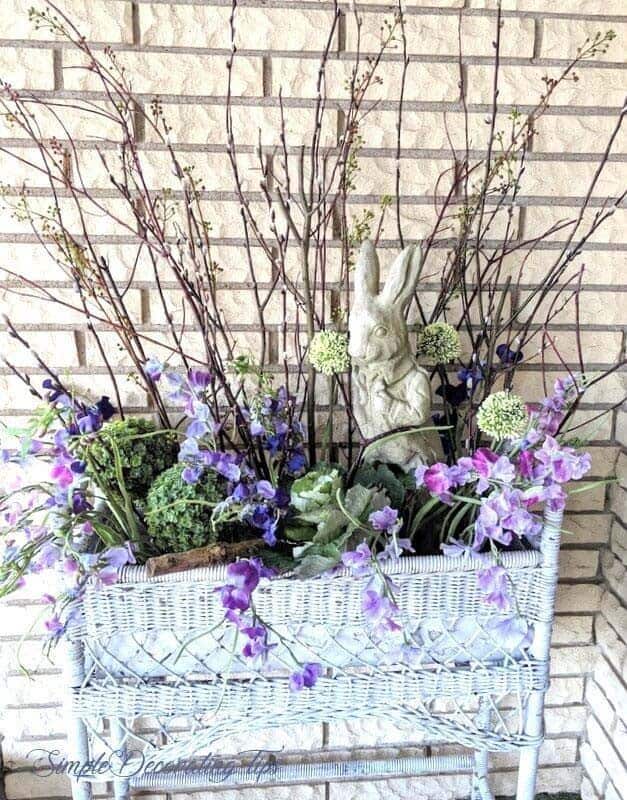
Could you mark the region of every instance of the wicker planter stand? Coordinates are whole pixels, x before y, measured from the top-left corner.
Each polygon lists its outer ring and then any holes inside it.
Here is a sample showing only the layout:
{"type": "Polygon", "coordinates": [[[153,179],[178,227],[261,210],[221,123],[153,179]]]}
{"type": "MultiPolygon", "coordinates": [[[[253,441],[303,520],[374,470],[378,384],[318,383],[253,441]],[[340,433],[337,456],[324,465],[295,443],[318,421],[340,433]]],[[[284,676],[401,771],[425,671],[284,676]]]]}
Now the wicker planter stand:
{"type": "Polygon", "coordinates": [[[488,778],[489,752],[516,750],[520,755],[517,800],[533,800],[538,754],[543,732],[543,701],[548,682],[548,662],[557,575],[561,514],[547,513],[540,551],[505,554],[503,561],[513,578],[519,614],[534,627],[533,645],[523,651],[508,651],[495,642],[490,627],[495,612],[482,601],[477,585],[477,562],[440,556],[406,558],[386,563],[385,571],[393,576],[406,631],[413,630],[414,657],[410,665],[397,662],[370,634],[361,612],[362,580],[345,574],[305,581],[280,577],[255,593],[257,611],[282,639],[266,669],[256,673],[238,654],[233,630],[223,624],[223,610],[214,590],[226,580],[224,566],[148,580],[142,567],[126,568],[116,586],[87,590],[67,645],[67,677],[71,759],[85,763],[103,754],[99,767],[73,781],[74,800],[89,800],[92,782],[113,781],[116,799],[128,798],[134,789],[193,789],[265,783],[302,783],[452,772],[469,773],[469,796],[475,800],[492,799],[488,778]],[[379,717],[407,721],[431,743],[458,744],[461,754],[360,761],[334,761],[323,750],[300,761],[276,759],[266,770],[244,760],[224,768],[198,765],[219,738],[249,732],[254,748],[254,731],[300,724],[379,717]],[[321,661],[328,670],[313,688],[292,694],[288,687],[288,648],[301,661],[321,661]]]}

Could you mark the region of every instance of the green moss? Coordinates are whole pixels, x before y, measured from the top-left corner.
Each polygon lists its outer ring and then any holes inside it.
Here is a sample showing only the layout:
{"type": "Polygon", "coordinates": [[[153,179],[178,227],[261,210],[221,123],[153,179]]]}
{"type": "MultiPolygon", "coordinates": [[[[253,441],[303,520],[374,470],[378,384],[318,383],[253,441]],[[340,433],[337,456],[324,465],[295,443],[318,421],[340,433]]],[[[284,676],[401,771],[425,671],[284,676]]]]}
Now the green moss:
{"type": "Polygon", "coordinates": [[[205,471],[196,484],[186,484],[182,478],[183,465],[175,465],[157,477],[149,490],[145,509],[148,532],[156,549],[160,552],[184,552],[190,549],[214,543],[217,539],[217,532],[212,529],[211,520],[213,507],[224,498],[224,493],[218,477],[211,471],[205,471]]]}
{"type": "Polygon", "coordinates": [[[178,452],[178,444],[176,434],[172,431],[159,431],[151,421],[139,418],[130,418],[123,420],[117,420],[105,425],[91,448],[92,455],[98,466],[97,480],[115,491],[120,492],[115,465],[115,455],[116,449],[119,454],[125,488],[132,498],[139,500],[144,499],[155,477],[176,463],[178,452]]]}

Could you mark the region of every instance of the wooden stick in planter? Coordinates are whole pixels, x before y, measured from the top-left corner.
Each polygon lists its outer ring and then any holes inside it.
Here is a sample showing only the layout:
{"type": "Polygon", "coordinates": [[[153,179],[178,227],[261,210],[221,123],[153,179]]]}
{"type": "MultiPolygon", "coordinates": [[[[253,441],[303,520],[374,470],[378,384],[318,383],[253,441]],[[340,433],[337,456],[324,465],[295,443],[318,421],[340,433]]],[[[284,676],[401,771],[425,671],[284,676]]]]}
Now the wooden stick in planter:
{"type": "Polygon", "coordinates": [[[230,562],[239,557],[251,555],[267,546],[261,538],[232,543],[219,543],[194,549],[181,553],[170,553],[150,558],[146,562],[147,573],[149,577],[153,577],[171,573],[179,572],[195,568],[211,566],[230,562]]]}

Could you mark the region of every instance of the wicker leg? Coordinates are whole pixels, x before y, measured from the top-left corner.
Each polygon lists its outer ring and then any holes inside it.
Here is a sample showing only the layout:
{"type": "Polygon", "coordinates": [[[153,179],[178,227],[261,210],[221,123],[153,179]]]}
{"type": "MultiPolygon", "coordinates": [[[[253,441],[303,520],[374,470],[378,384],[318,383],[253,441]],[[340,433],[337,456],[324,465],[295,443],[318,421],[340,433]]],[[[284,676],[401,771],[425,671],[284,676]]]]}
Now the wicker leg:
{"type": "MultiPolygon", "coordinates": [[[[111,720],[111,732],[112,750],[121,755],[120,762],[123,763],[122,756],[126,748],[126,733],[123,719],[115,718],[111,720]]],[[[130,796],[130,787],[128,778],[119,777],[113,781],[114,795],[115,800],[129,800],[130,796]]]]}
{"type": "MultiPolygon", "coordinates": [[[[80,764],[84,764],[88,762],[89,758],[89,743],[87,729],[83,721],[78,718],[74,718],[71,723],[68,732],[68,746],[69,760],[76,761],[80,764]]],[[[72,800],[92,800],[93,796],[91,784],[85,781],[80,781],[72,776],[71,781],[72,800]]]]}
{"type": "Polygon", "coordinates": [[[493,796],[489,787],[488,778],[488,751],[475,751],[475,766],[472,781],[471,800],[493,800],[493,796]]]}
{"type": "MultiPolygon", "coordinates": [[[[534,800],[539,754],[539,745],[522,749],[519,761],[519,767],[516,800],[534,800]]],[[[525,723],[525,733],[534,737],[542,736],[543,726],[544,692],[532,692],[527,705],[525,723]]]]}
{"type": "MultiPolygon", "coordinates": [[[[64,674],[65,690],[64,695],[65,711],[68,727],[68,741],[67,745],[68,759],[82,765],[89,763],[89,739],[86,725],[81,718],[73,714],[72,707],[73,693],[82,686],[85,676],[83,648],[78,642],[68,642],[63,650],[64,660],[64,674]]],[[[93,795],[91,784],[85,781],[80,781],[76,778],[71,777],[72,800],[92,800],[93,795]]]]}

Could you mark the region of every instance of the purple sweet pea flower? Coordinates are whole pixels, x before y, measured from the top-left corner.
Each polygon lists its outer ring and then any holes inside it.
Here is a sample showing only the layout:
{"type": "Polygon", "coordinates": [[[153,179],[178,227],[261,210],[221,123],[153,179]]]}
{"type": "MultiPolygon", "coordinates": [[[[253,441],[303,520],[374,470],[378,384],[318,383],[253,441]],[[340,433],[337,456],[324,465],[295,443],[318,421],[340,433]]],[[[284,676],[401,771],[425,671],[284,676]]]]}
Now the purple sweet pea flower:
{"type": "Polygon", "coordinates": [[[181,474],[182,479],[185,483],[189,484],[193,484],[197,483],[200,478],[202,474],[202,467],[196,465],[192,466],[187,465],[183,470],[181,474]]]}
{"type": "Polygon", "coordinates": [[[50,635],[52,637],[56,638],[60,636],[64,631],[66,626],[61,620],[57,614],[56,614],[44,621],[44,626],[50,635]]]}
{"type": "Polygon", "coordinates": [[[381,509],[375,511],[370,514],[368,519],[370,524],[374,530],[392,534],[397,532],[401,526],[401,522],[398,517],[398,511],[388,506],[386,506],[381,509]]]}
{"type": "Polygon", "coordinates": [[[70,467],[62,461],[58,461],[52,465],[50,472],[50,478],[62,489],[67,489],[74,481],[75,476],[70,467]]]}
{"type": "Polygon", "coordinates": [[[124,545],[110,548],[102,554],[108,565],[116,568],[120,568],[128,564],[135,564],[136,562],[135,556],[133,550],[134,545],[130,542],[128,542],[124,545]]]}
{"type": "Polygon", "coordinates": [[[396,620],[399,610],[397,606],[390,599],[371,588],[367,588],[362,595],[362,612],[366,621],[372,624],[373,628],[373,634],[375,638],[381,638],[386,632],[397,631],[401,629],[401,627],[396,620]]]}
{"type": "Polygon", "coordinates": [[[155,357],[151,357],[146,362],[143,367],[145,373],[152,381],[157,382],[159,381],[162,375],[164,367],[163,363],[155,357]]]}
{"type": "Polygon", "coordinates": [[[306,459],[304,454],[300,452],[294,452],[288,459],[287,464],[287,468],[288,472],[292,475],[297,475],[305,469],[306,465],[306,459]]]}
{"type": "Polygon", "coordinates": [[[114,585],[118,579],[118,569],[114,566],[105,566],[96,572],[96,581],[98,586],[102,587],[114,585]]]}
{"type": "Polygon", "coordinates": [[[263,424],[256,420],[250,422],[249,428],[251,435],[256,436],[261,436],[265,434],[265,428],[263,424]]]}
{"type": "Polygon", "coordinates": [[[482,570],[477,573],[478,584],[480,589],[484,594],[484,601],[487,603],[496,607],[501,611],[509,611],[511,604],[511,598],[509,593],[508,578],[506,570],[501,565],[494,565],[482,570]]]}
{"type": "Polygon", "coordinates": [[[267,657],[268,653],[277,646],[276,643],[268,644],[268,631],[261,625],[254,626],[247,626],[241,628],[242,633],[248,638],[248,642],[244,646],[242,650],[242,655],[246,658],[255,659],[259,661],[264,661],[267,657]]]}
{"type": "Polygon", "coordinates": [[[290,690],[295,692],[307,688],[312,688],[317,682],[319,678],[323,673],[323,666],[319,663],[305,663],[300,671],[295,671],[290,678],[289,683],[290,690]]]}
{"type": "Polygon", "coordinates": [[[505,617],[494,617],[489,619],[486,625],[487,628],[499,646],[504,650],[511,653],[528,648],[533,640],[533,628],[522,618],[515,615],[505,617]]]}
{"type": "Polygon", "coordinates": [[[587,453],[578,454],[572,447],[561,447],[553,437],[547,436],[541,448],[535,452],[535,458],[538,463],[534,471],[534,477],[547,478],[560,484],[579,479],[591,469],[591,456],[587,453]]]}
{"type": "Polygon", "coordinates": [[[361,542],[354,551],[348,551],[342,554],[342,561],[345,566],[351,570],[356,577],[362,577],[371,573],[372,552],[366,542],[361,542]]]}
{"type": "Polygon", "coordinates": [[[190,369],[187,376],[190,387],[197,392],[201,392],[205,390],[210,386],[212,378],[211,373],[196,369],[190,369]]]}
{"type": "Polygon", "coordinates": [[[273,500],[276,494],[276,490],[268,480],[262,480],[257,482],[256,487],[257,492],[260,496],[266,500],[273,500]]]}
{"type": "Polygon", "coordinates": [[[250,605],[252,593],[262,577],[270,577],[275,574],[274,570],[265,567],[259,559],[251,558],[238,561],[229,565],[227,569],[227,583],[219,589],[222,603],[225,609],[233,611],[246,611],[250,605]]]}

